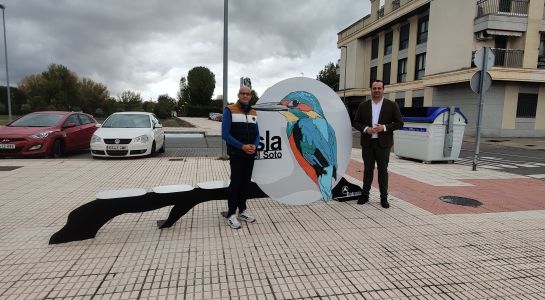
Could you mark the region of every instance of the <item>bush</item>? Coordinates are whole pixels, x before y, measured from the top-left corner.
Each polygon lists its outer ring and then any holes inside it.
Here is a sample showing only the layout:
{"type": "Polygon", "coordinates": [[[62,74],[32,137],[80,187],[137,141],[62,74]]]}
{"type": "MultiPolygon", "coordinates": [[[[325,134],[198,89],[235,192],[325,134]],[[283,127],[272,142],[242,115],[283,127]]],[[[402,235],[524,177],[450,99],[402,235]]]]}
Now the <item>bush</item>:
{"type": "Polygon", "coordinates": [[[217,113],[221,113],[222,112],[222,108],[221,107],[213,106],[207,106],[191,105],[187,105],[185,108],[186,115],[189,117],[204,117],[208,118],[209,117],[209,113],[213,112],[217,113]]]}
{"type": "Polygon", "coordinates": [[[95,115],[95,116],[99,117],[103,117],[104,116],[104,112],[102,108],[97,108],[94,113],[95,115]]]}

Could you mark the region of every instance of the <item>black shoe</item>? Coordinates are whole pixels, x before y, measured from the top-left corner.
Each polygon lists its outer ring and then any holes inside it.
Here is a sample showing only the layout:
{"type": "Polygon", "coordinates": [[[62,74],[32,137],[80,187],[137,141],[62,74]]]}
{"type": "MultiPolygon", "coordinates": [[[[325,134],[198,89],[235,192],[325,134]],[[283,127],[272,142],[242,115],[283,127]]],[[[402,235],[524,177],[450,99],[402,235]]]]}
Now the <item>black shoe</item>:
{"type": "Polygon", "coordinates": [[[362,205],[368,202],[369,200],[369,198],[365,197],[361,197],[357,202],[357,204],[362,205]]]}
{"type": "Polygon", "coordinates": [[[391,207],[390,206],[387,200],[381,200],[381,205],[382,207],[387,209],[387,208],[391,207]]]}

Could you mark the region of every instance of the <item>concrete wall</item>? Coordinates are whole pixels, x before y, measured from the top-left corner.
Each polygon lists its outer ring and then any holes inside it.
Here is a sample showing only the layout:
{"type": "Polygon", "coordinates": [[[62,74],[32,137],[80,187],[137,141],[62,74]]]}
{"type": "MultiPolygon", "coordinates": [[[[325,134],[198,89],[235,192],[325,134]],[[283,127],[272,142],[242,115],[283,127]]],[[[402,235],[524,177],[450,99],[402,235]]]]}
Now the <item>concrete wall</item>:
{"type": "MultiPolygon", "coordinates": [[[[545,137],[545,128],[540,128],[544,120],[545,116],[541,116],[539,112],[545,110],[545,105],[538,100],[538,108],[535,119],[531,118],[517,118],[516,114],[518,98],[518,93],[544,93],[541,98],[545,99],[545,88],[541,88],[536,84],[523,84],[511,82],[503,82],[495,81],[486,94],[484,105],[483,116],[481,126],[481,135],[485,137],[545,137]]],[[[462,112],[468,119],[465,134],[471,136],[475,135],[478,114],[479,96],[469,89],[469,83],[456,84],[441,86],[437,86],[433,88],[433,106],[449,106],[453,105],[460,108],[462,112]]]]}
{"type": "Polygon", "coordinates": [[[361,71],[366,69],[365,54],[365,44],[363,40],[359,39],[350,42],[347,46],[347,48],[341,47],[341,56],[339,84],[339,89],[342,90],[344,89],[345,81],[347,89],[359,88],[363,88],[363,81],[364,73],[361,71]],[[345,75],[345,65],[346,67],[346,82],[344,77],[345,75]]]}
{"type": "MultiPolygon", "coordinates": [[[[479,100],[479,96],[471,90],[468,83],[457,84],[434,87],[433,94],[433,106],[454,106],[459,107],[468,120],[465,133],[467,135],[474,135],[476,131],[476,127],[478,114],[479,100]]],[[[501,128],[502,118],[498,117],[502,115],[503,111],[504,89],[504,84],[500,83],[493,83],[490,89],[487,91],[481,127],[481,135],[492,137],[499,136],[501,132],[501,128]]]]}
{"type": "Polygon", "coordinates": [[[476,4],[475,0],[458,0],[454,1],[448,0],[432,1],[430,5],[429,30],[428,35],[426,65],[426,75],[431,75],[443,72],[456,70],[464,68],[469,68],[471,64],[471,56],[474,44],[473,21],[475,16],[476,4]]]}
{"type": "Polygon", "coordinates": [[[527,30],[522,37],[525,39],[525,43],[524,50],[525,48],[523,63],[523,68],[536,68],[538,59],[538,53],[540,37],[540,33],[542,22],[544,6],[544,2],[541,0],[531,0],[529,4],[528,17],[528,25],[527,30]]]}

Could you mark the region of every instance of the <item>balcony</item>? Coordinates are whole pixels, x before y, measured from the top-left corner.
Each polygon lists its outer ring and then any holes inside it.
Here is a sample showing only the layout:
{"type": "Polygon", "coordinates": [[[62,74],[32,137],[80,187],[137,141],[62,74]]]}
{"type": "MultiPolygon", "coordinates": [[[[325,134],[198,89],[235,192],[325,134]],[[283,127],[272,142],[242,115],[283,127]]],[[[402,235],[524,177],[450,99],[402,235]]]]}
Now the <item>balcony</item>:
{"type": "MultiPolygon", "coordinates": [[[[521,68],[524,54],[524,50],[516,49],[508,49],[494,48],[490,48],[494,54],[495,58],[493,67],[517,68],[521,68]]],[[[475,64],[473,62],[475,52],[473,52],[472,57],[472,67],[475,67],[475,64]]]]}
{"type": "Polygon", "coordinates": [[[474,32],[486,32],[489,34],[496,34],[512,36],[520,36],[527,30],[528,20],[528,14],[529,0],[479,0],[477,3],[477,10],[474,22],[474,32]]]}
{"type": "Polygon", "coordinates": [[[528,14],[529,0],[479,0],[477,3],[477,18],[488,15],[494,15],[517,16],[527,16],[528,14]]]}
{"type": "Polygon", "coordinates": [[[509,49],[491,48],[491,49],[495,56],[494,65],[498,67],[517,68],[521,68],[524,54],[524,50],[514,49],[509,49]]]}

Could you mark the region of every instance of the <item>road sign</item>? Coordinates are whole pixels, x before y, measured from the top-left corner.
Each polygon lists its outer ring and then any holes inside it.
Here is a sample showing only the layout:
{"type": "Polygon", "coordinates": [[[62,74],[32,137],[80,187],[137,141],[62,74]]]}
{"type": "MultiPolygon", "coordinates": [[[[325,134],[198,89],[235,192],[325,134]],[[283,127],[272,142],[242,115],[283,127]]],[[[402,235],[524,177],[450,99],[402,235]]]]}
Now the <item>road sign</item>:
{"type": "MultiPolygon", "coordinates": [[[[473,91],[477,94],[480,94],[479,87],[479,83],[482,71],[477,71],[472,77],[470,81],[470,85],[472,90],[473,91]]],[[[485,74],[483,80],[483,91],[486,92],[490,87],[492,82],[492,78],[488,72],[483,73],[485,74]]]]}
{"type": "MultiPolygon", "coordinates": [[[[487,48],[481,48],[475,53],[474,62],[474,63],[479,70],[482,70],[483,66],[483,62],[485,54],[485,49],[487,48]]],[[[489,50],[488,53],[487,58],[487,62],[485,67],[485,71],[487,71],[491,69],[491,68],[494,64],[495,56],[493,52],[489,50]]]]}

